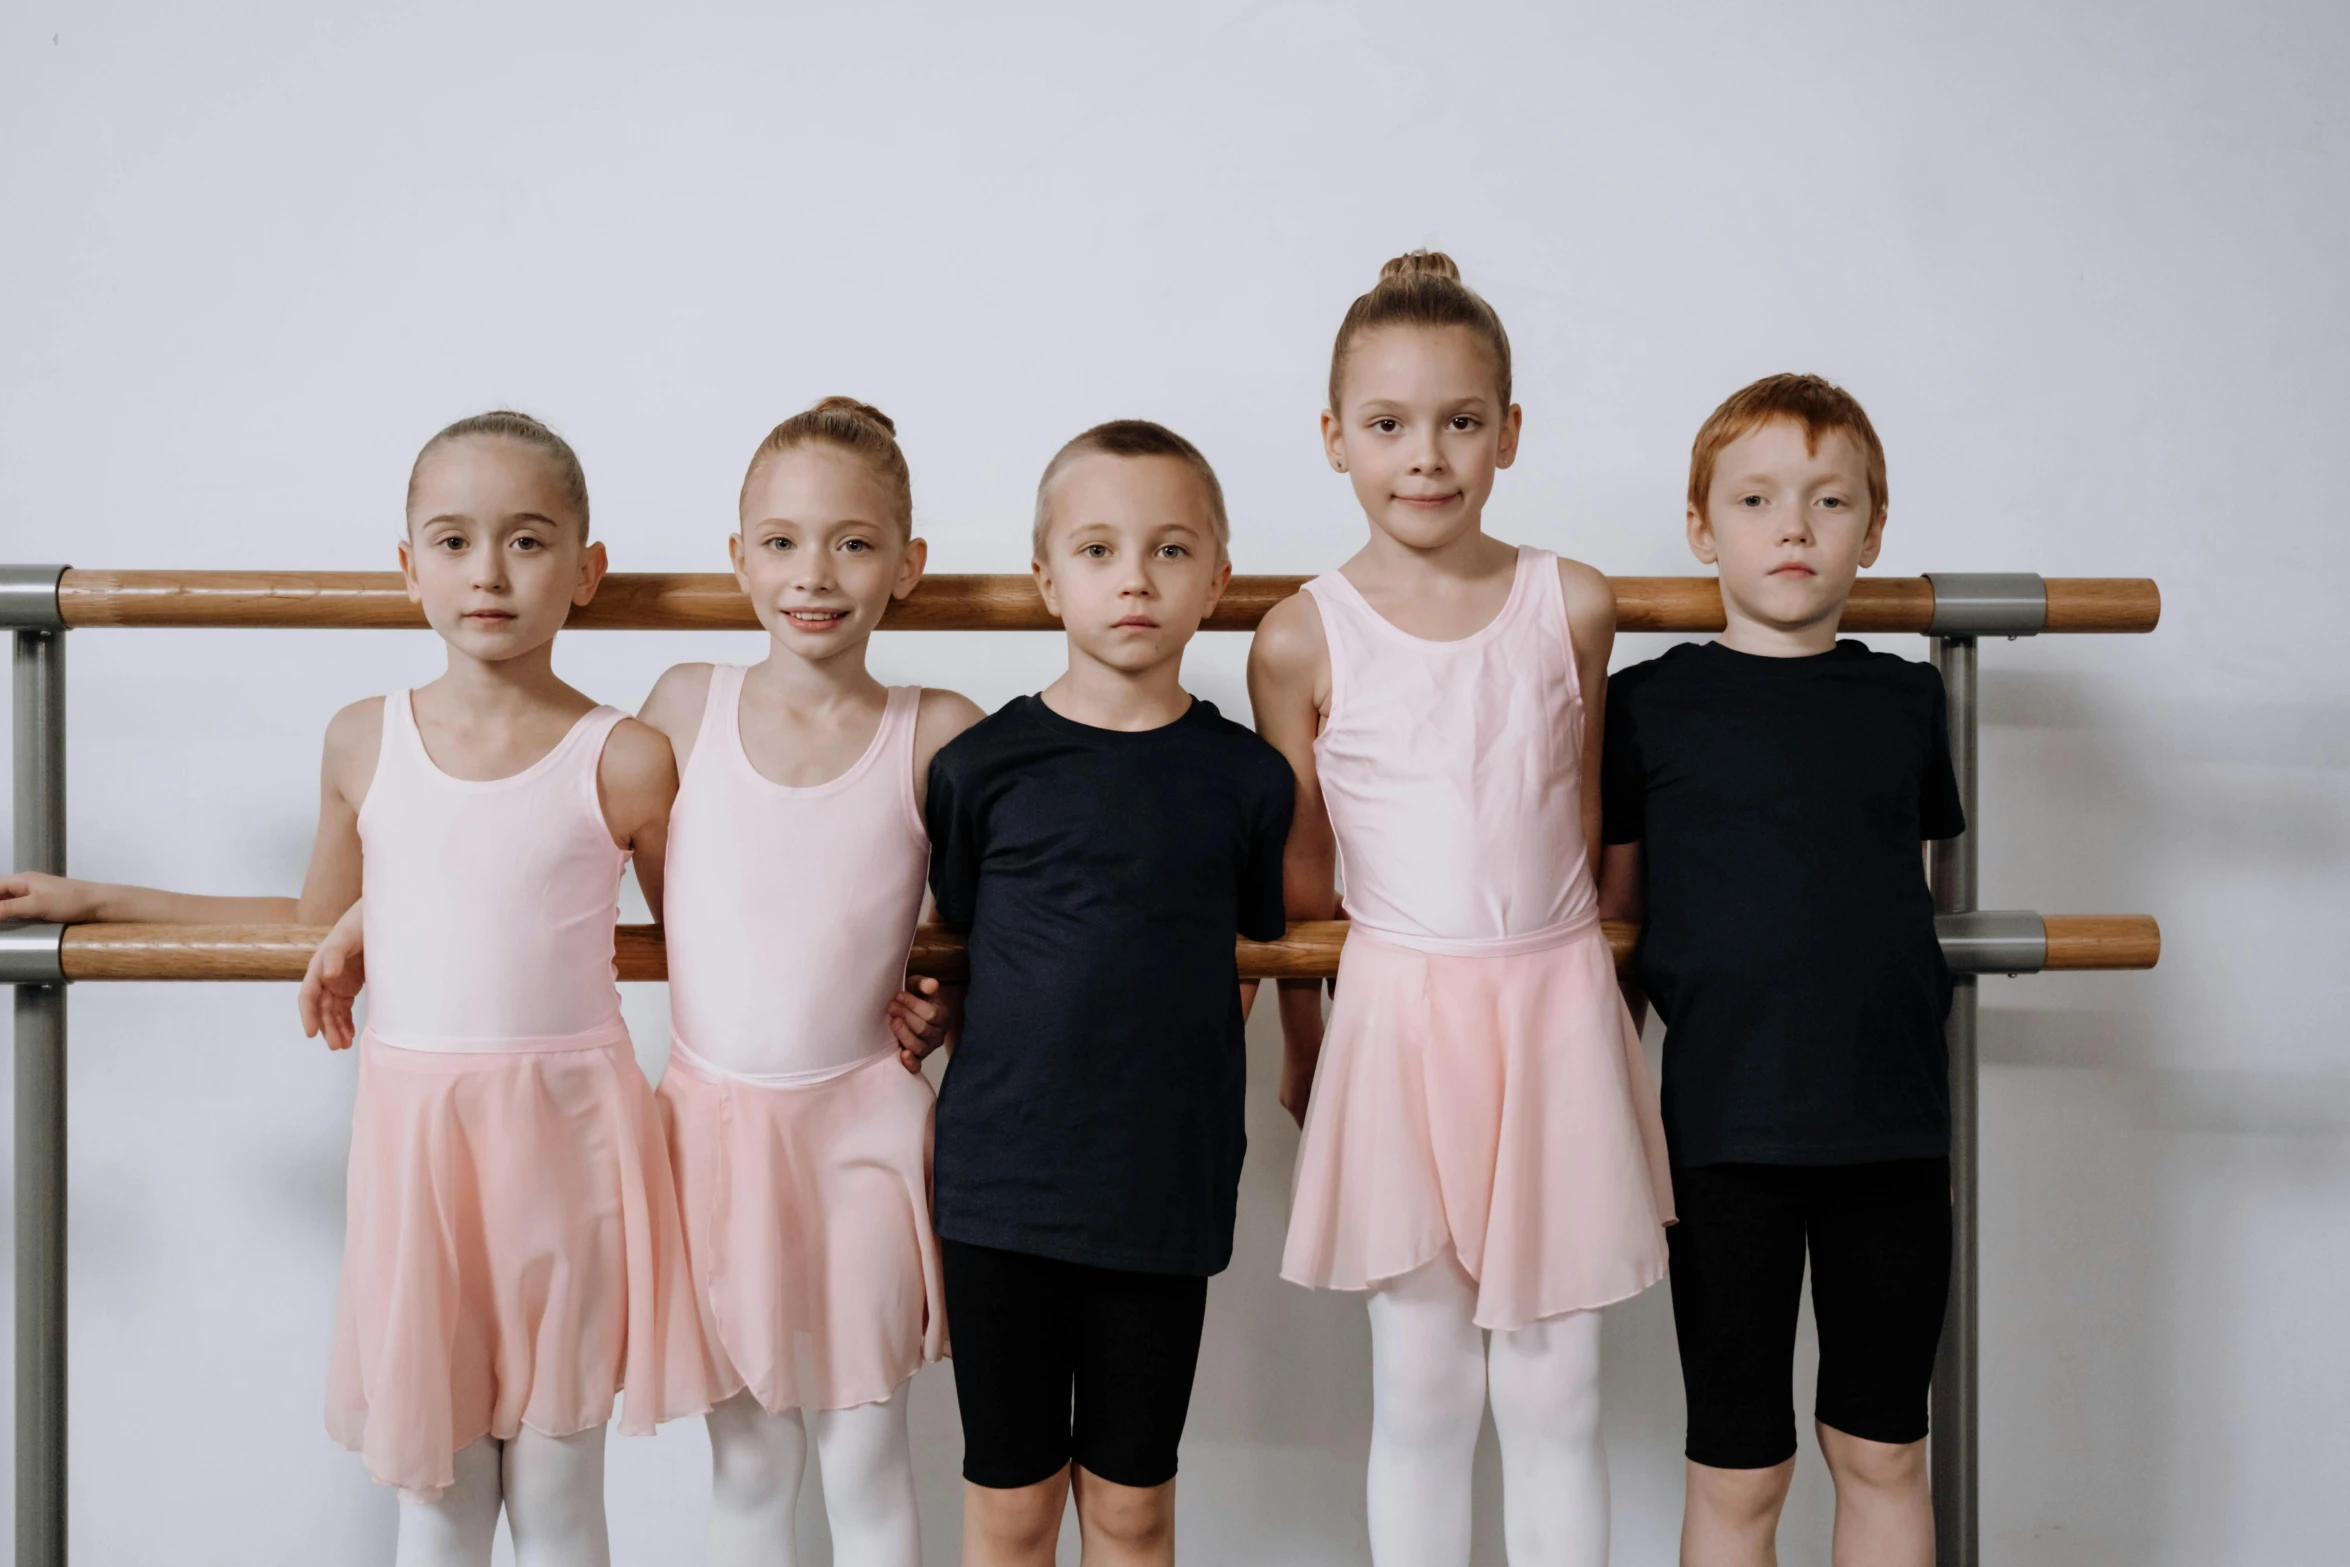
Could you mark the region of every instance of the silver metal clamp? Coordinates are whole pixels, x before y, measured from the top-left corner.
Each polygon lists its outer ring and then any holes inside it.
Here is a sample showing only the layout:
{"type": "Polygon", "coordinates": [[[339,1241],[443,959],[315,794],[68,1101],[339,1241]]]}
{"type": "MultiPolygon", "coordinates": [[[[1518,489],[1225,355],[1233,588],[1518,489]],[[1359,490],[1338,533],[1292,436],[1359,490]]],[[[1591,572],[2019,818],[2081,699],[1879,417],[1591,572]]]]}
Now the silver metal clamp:
{"type": "Polygon", "coordinates": [[[1938,637],[2014,637],[2040,634],[2047,626],[2046,580],[2034,573],[1927,573],[1926,578],[1934,590],[1934,611],[1925,634],[1938,637]]]}
{"type": "Polygon", "coordinates": [[[61,984],[66,980],[62,964],[62,938],[65,927],[43,921],[0,921],[0,985],[38,985],[61,984]]]}
{"type": "Polygon", "coordinates": [[[59,630],[65,627],[59,595],[62,577],[68,567],[61,565],[0,565],[0,629],[29,630],[59,630]]]}
{"type": "Polygon", "coordinates": [[[2003,910],[1975,911],[1937,914],[1934,925],[1947,963],[1954,973],[1969,974],[2000,973],[2007,974],[2038,973],[2045,967],[2047,952],[2046,928],[2042,915],[2033,911],[2003,910]]]}

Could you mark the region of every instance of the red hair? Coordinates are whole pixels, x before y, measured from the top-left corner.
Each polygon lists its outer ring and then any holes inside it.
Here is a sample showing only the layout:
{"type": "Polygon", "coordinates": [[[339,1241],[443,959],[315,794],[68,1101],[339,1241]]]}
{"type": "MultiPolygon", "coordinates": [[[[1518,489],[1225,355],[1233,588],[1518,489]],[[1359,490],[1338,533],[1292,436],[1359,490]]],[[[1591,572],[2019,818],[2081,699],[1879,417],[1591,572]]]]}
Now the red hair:
{"type": "Polygon", "coordinates": [[[1816,454],[1820,440],[1835,430],[1849,434],[1863,451],[1872,518],[1884,516],[1888,503],[1885,455],[1880,441],[1860,403],[1847,392],[1818,375],[1788,373],[1769,376],[1744,387],[1722,403],[1702,425],[1693,444],[1689,481],[1689,507],[1703,518],[1717,459],[1725,447],[1773,420],[1785,420],[1804,431],[1807,452],[1816,454]]]}

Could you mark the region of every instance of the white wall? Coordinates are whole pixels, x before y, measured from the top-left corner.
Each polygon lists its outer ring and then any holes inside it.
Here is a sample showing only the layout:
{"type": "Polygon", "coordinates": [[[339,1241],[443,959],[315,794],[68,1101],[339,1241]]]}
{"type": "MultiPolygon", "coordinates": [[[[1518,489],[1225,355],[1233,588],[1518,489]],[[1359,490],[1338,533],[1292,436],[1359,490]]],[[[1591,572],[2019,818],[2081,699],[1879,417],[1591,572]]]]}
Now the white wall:
{"type": "MultiPolygon", "coordinates": [[[[771,422],[824,392],[855,392],[899,416],[940,569],[1016,570],[1032,478],[1057,441],[1102,416],[1150,414],[1196,437],[1225,473],[1243,571],[1327,568],[1363,529],[1312,440],[1331,331],[1386,255],[1432,241],[1457,255],[1514,331],[1529,438],[1491,524],[1622,573],[1686,572],[1678,502],[1689,435],[1717,398],[1761,372],[1817,368],[1861,394],[1889,442],[1895,518],[1882,568],[2154,575],[2168,603],[2159,635],[1985,647],[1984,888],[1994,905],[2159,913],[2169,951],[2158,973],[1986,981],[1984,1408],[1989,1561],[2290,1564],[2350,1558],[2336,1491],[2350,1464],[2350,1062],[2343,1045],[2350,683],[2323,619],[2340,582],[2338,465],[2350,362],[2343,9],[2333,4],[1257,6],[484,8],[17,4],[0,22],[0,558],[114,567],[388,567],[411,452],[447,418],[508,401],[548,416],[585,454],[602,532],[622,568],[716,569],[744,457],[771,422]]],[[[351,1065],[299,1040],[285,987],[84,987],[73,995],[73,1526],[80,1562],[386,1560],[392,1505],[319,1428],[351,1065]]],[[[95,632],[72,637],[72,863],[85,874],[221,889],[292,889],[307,849],[319,728],[338,702],[432,674],[436,647],[419,634],[95,632]]],[[[1359,1561],[1367,1340],[1359,1305],[1273,1280],[1293,1134],[1258,1095],[1237,1265],[1216,1287],[1182,1494],[1188,1562],[1359,1561]]],[[[1679,1386],[1662,1290],[1610,1313],[1608,1375],[1620,1561],[1667,1561],[1677,1521],[1679,1386]]],[[[686,1560],[697,1538],[702,1438],[690,1425],[614,1449],[612,1500],[624,1560],[686,1560]]],[[[1049,678],[1052,640],[904,635],[875,646],[885,676],[956,683],[989,704],[1049,678]]],[[[575,634],[559,656],[588,689],[633,704],[669,660],[754,653],[751,638],[575,634]]],[[[947,1372],[921,1380],[918,1422],[935,1560],[952,1561],[957,1441],[947,1372]]],[[[1240,639],[1204,637],[1190,668],[1200,691],[1242,712],[1240,639]]],[[[1824,1561],[1826,1489],[1809,1467],[1790,1512],[1788,1561],[1824,1561]]],[[[641,986],[629,1006],[657,1070],[661,996],[641,986]]],[[[1478,1560],[1500,1561],[1487,1462],[1478,1560]]]]}

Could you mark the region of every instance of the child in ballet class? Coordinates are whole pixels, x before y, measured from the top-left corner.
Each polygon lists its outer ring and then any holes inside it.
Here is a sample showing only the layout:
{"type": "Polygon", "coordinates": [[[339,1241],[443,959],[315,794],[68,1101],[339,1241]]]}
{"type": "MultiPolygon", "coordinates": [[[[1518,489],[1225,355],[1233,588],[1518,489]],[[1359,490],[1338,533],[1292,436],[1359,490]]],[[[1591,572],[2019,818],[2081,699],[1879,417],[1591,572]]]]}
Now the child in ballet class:
{"type": "Polygon", "coordinates": [[[689,1251],[719,1378],[708,1420],[714,1475],[708,1546],[713,1567],[789,1567],[810,1434],[818,1451],[834,1561],[842,1567],[918,1567],[920,1555],[905,1389],[911,1376],[945,1350],[945,1313],[929,1190],[933,1096],[918,1059],[949,1037],[948,999],[932,979],[902,991],[931,852],[922,812],[933,755],[983,715],[953,691],[881,684],[865,668],[868,643],[885,610],[920,581],[927,547],[913,535],[909,469],[888,416],[854,399],[830,397],[776,427],[757,448],[743,484],[732,566],[770,640],[765,659],[750,666],[682,664],[660,678],[642,713],[674,746],[682,779],[671,816],[664,906],[674,1044],[658,1096],[667,1118],[689,1251]]]}
{"type": "Polygon", "coordinates": [[[1339,327],[1322,425],[1328,462],[1350,480],[1371,530],[1364,549],[1265,616],[1248,672],[1258,729],[1290,762],[1297,801],[1284,874],[1290,916],[1332,918],[1342,871],[1350,931],[1326,1028],[1317,981],[1282,982],[1283,1102],[1303,1124],[1282,1274],[1311,1287],[1367,1291],[1374,1354],[1367,1524],[1378,1567],[1467,1567],[1471,1544],[1471,1462],[1489,1398],[1501,1444],[1505,1545],[1512,1567],[1596,1567],[1609,1552],[1608,1478],[1600,1430],[1600,1308],[1643,1291],[1664,1273],[1671,1201],[1654,1092],[1600,926],[1595,880],[1602,706],[1615,621],[1609,584],[1591,567],[1485,534],[1482,514],[1498,473],[1515,459],[1521,427],[1503,324],[1444,255],[1420,251],[1391,260],[1339,327]]]}
{"type": "MultiPolygon", "coordinates": [[[[612,959],[620,880],[629,860],[657,910],[675,765],[660,733],[568,687],[552,672],[551,645],[573,607],[591,601],[606,568],[603,547],[588,540],[588,489],[573,449],[537,419],[496,411],[453,423],[423,447],[410,479],[399,559],[410,595],[446,646],[447,670],[428,685],[344,707],[326,731],[317,841],[300,898],[196,896],[19,874],[0,886],[0,918],[208,923],[337,922],[347,947],[362,929],[373,998],[360,1053],[347,1186],[347,1235],[327,1399],[328,1429],[399,1493],[398,1567],[486,1567],[502,1507],[520,1567],[605,1563],[604,1431],[624,1386],[623,1431],[708,1408],[711,1381],[660,1120],[619,1011],[612,959]]],[[[302,993],[307,1030],[349,1047],[358,963],[329,976],[316,963],[302,993]]]]}
{"type": "Polygon", "coordinates": [[[965,1443],[965,1563],[973,1567],[1049,1567],[1073,1489],[1088,1567],[1161,1567],[1174,1561],[1174,1480],[1203,1326],[1208,1280],[1230,1262],[1244,1137],[1244,996],[1235,959],[1235,935],[1271,940],[1283,933],[1282,861],[1295,788],[1276,751],[1181,687],[1182,654],[1231,576],[1222,487],[1196,447],[1158,424],[1124,419],[1085,431],[1056,454],[1039,485],[1032,549],[1037,587],[1066,630],[1068,669],[1040,694],[1017,698],[945,746],[932,766],[927,806],[939,918],[969,931],[968,1009],[938,1098],[935,1201],[965,1443]]]}
{"type": "Polygon", "coordinates": [[[1807,1256],[1820,1347],[1814,1428],[1835,1488],[1834,1560],[1878,1567],[1927,1567],[1936,1549],[1926,1467],[1928,1395],[1946,1302],[1951,1257],[1950,1116],[1944,1024],[1953,987],[1936,935],[1920,844],[1965,831],[1937,671],[1836,636],[1857,572],[1877,558],[1888,513],[1884,450],[1858,401],[1815,375],[1774,375],[1736,392],[1706,420],[1693,445],[1685,523],[1692,553],[1717,569],[1727,627],[1717,640],[1681,645],[1613,677],[1606,744],[1604,914],[1645,923],[1632,973],[1665,1024],[1663,1108],[1679,1222],[1670,1232],[1671,1292],[1688,1409],[1682,1561],[1692,1567],[1762,1567],[1776,1560],[1774,1536],[1796,1463],[1792,1365],[1807,1256]]]}

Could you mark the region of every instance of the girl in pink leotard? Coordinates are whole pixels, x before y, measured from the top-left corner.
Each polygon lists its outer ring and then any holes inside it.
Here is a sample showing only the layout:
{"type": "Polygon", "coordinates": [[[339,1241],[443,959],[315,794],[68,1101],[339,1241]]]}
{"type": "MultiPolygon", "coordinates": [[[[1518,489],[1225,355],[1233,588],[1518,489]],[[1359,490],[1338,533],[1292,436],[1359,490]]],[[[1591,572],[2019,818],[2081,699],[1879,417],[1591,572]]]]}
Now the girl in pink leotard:
{"type": "Polygon", "coordinates": [[[1507,1547],[1513,1567],[1596,1567],[1608,1549],[1607,1481],[1598,1429],[1598,1308],[1643,1290],[1663,1275],[1670,1190],[1655,1097],[1599,924],[1594,880],[1600,715],[1615,617],[1607,582],[1585,565],[1491,539],[1480,524],[1496,471],[1514,459],[1521,416],[1509,399],[1508,343],[1498,319],[1443,256],[1418,253],[1392,261],[1340,329],[1324,428],[1331,464],[1349,475],[1372,528],[1364,550],[1265,617],[1249,674],[1259,731],[1290,759],[1300,785],[1285,879],[1291,918],[1330,918],[1341,868],[1351,926],[1326,1037],[1318,989],[1284,981],[1284,1102],[1303,1122],[1283,1274],[1302,1285],[1369,1291],[1375,1370],[1369,1501],[1372,1554],[1379,1567],[1466,1567],[1472,1453],[1489,1395],[1502,1446],[1507,1547]]]}
{"type": "Polygon", "coordinates": [[[935,980],[905,991],[907,955],[924,896],[930,848],[920,809],[931,755],[982,715],[954,692],[881,684],[865,669],[867,642],[885,610],[919,581],[926,547],[912,536],[908,470],[886,415],[847,398],[829,398],[776,428],[753,456],[729,553],[770,641],[760,664],[677,666],[660,680],[642,715],[671,738],[683,777],[671,820],[666,915],[674,1041],[662,1087],[695,1281],[720,1374],[709,1424],[714,1470],[709,1549],[715,1567],[784,1567],[793,1561],[794,1516],[810,1432],[819,1453],[835,1560],[844,1567],[917,1567],[919,1555],[904,1384],[946,1347],[938,1255],[928,1207],[932,1092],[914,1065],[950,1026],[935,980]]]}
{"type": "Polygon", "coordinates": [[[328,725],[317,841],[300,899],[203,897],[21,876],[0,887],[0,909],[57,920],[336,923],[302,990],[306,1027],[350,1046],[362,943],[374,983],[352,1127],[343,1272],[327,1395],[328,1429],[401,1496],[395,1558],[402,1567],[486,1567],[502,1509],[520,1567],[578,1567],[608,1560],[602,1497],[604,1432],[624,1386],[623,1430],[707,1408],[710,1378],[660,1123],[618,1010],[612,957],[619,882],[630,856],[656,909],[674,767],[662,736],[557,680],[550,647],[571,609],[590,600],[604,572],[603,546],[589,543],[586,483],[570,447],[538,421],[503,411],[457,422],[426,444],[412,471],[400,558],[411,595],[446,645],[447,670],[430,684],[347,706],[328,725]]]}

